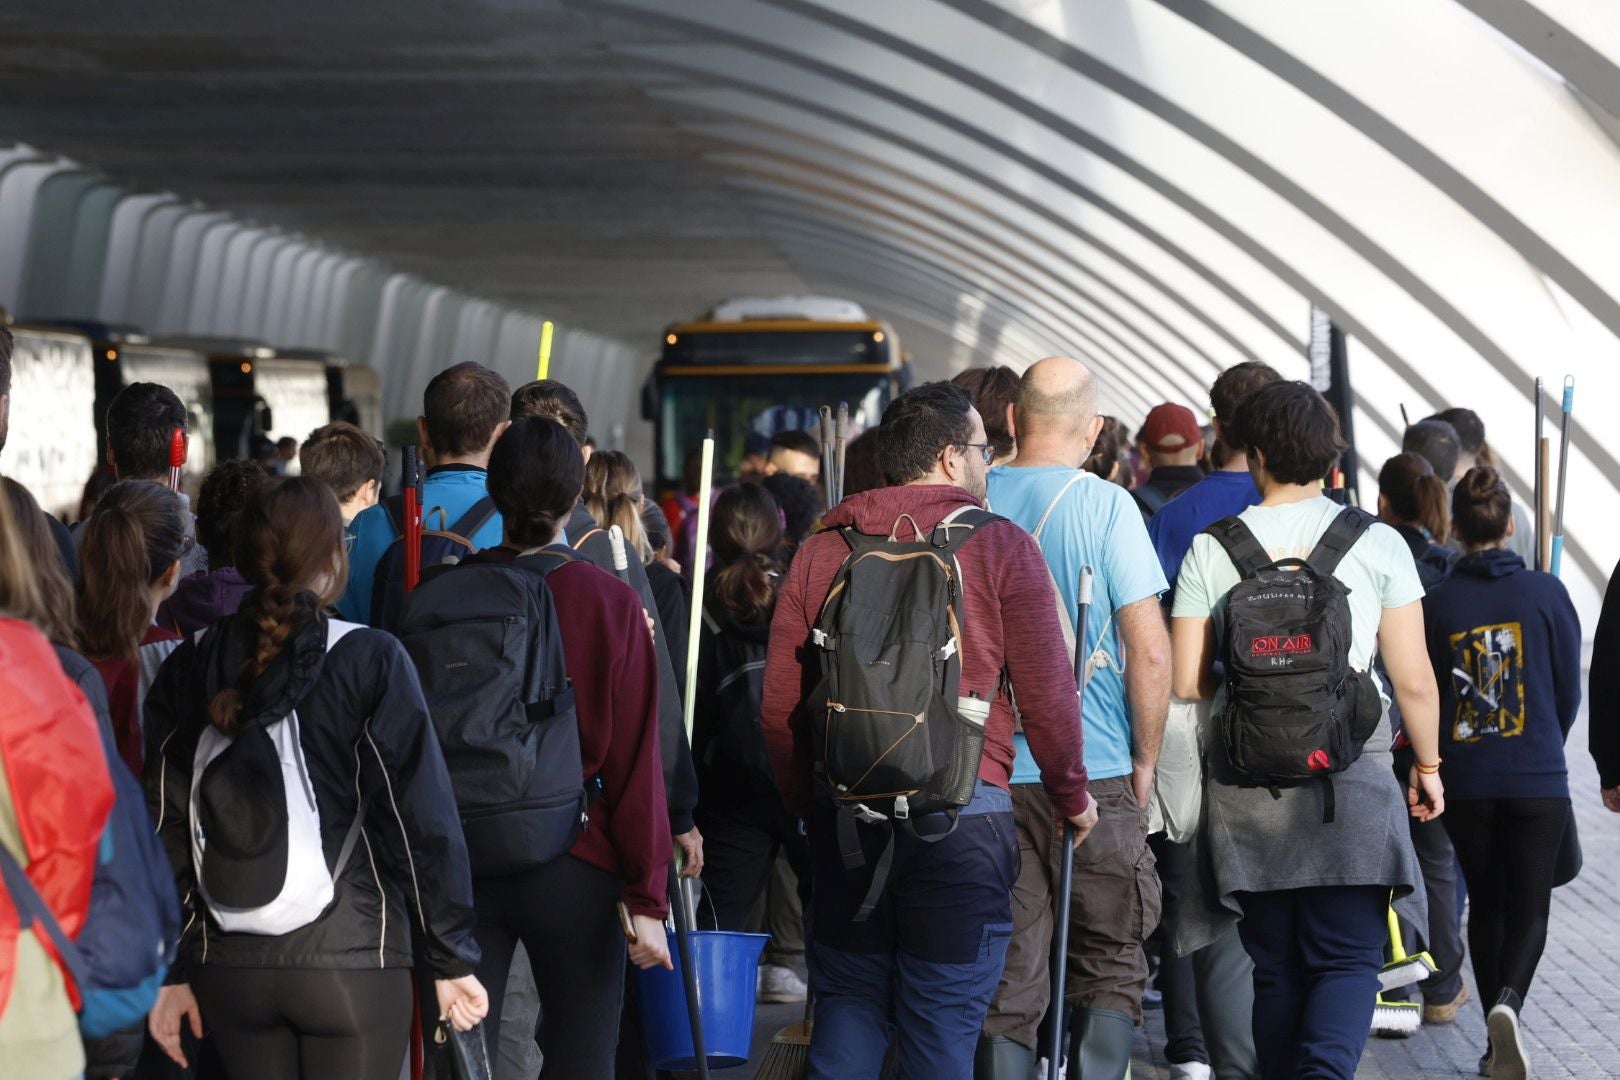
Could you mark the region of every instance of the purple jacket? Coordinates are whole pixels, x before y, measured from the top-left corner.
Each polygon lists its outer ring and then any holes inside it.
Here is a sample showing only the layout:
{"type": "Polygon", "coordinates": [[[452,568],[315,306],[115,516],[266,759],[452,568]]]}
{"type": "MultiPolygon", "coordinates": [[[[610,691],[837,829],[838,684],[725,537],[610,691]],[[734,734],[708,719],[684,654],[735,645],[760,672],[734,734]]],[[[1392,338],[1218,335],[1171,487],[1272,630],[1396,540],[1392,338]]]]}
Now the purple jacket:
{"type": "Polygon", "coordinates": [[[223,618],[235,614],[253,586],[242,577],[235,567],[223,567],[215,570],[196,573],[181,580],[174,594],[160,607],[155,621],[158,625],[188,638],[223,618]]]}

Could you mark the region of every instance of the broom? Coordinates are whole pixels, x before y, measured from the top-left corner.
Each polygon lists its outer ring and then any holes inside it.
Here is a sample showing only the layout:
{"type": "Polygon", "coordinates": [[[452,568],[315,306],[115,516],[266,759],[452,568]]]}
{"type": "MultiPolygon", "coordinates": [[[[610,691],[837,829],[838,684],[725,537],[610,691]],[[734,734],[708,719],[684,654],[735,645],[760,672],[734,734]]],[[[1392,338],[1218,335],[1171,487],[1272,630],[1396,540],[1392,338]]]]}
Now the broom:
{"type": "Polygon", "coordinates": [[[771,1040],[756,1076],[756,1080],[804,1080],[808,1072],[808,1059],[813,1023],[812,1004],[807,1000],[803,1020],[778,1031],[771,1040]]]}
{"type": "Polygon", "coordinates": [[[1388,915],[1392,960],[1382,968],[1379,976],[1381,991],[1377,998],[1371,1022],[1372,1033],[1378,1037],[1396,1039],[1409,1037],[1422,1026],[1422,1004],[1418,1001],[1395,1001],[1386,999],[1384,992],[1421,982],[1438,969],[1426,951],[1410,956],[1406,953],[1396,914],[1391,906],[1388,915]]]}

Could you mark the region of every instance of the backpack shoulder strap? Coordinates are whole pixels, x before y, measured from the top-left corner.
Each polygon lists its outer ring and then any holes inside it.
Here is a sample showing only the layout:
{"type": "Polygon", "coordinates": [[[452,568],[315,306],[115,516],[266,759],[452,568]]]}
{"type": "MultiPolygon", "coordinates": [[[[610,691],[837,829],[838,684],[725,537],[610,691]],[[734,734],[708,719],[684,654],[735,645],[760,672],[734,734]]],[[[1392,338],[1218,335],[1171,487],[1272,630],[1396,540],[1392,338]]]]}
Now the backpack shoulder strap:
{"type": "Polygon", "coordinates": [[[26,928],[32,925],[44,936],[50,939],[58,956],[81,991],[86,991],[92,987],[82,954],[77,947],[66,935],[44,899],[38,892],[21,865],[4,845],[0,845],[0,876],[18,914],[19,928],[26,928]]]}
{"type": "Polygon", "coordinates": [[[1331,575],[1347,553],[1376,520],[1370,513],[1355,507],[1346,507],[1341,510],[1308,557],[1307,564],[1319,575],[1331,575]]]}
{"type": "Polygon", "coordinates": [[[453,524],[448,527],[447,531],[470,541],[476,533],[486,525],[496,512],[495,504],[490,496],[486,495],[471,505],[467,511],[453,524]]]}
{"type": "Polygon", "coordinates": [[[1084,471],[1078,469],[1059,489],[1042,514],[1031,534],[1039,545],[1045,527],[1051,515],[1069,491],[1087,475],[1084,471]]]}
{"type": "Polygon", "coordinates": [[[383,509],[385,517],[393,529],[396,538],[404,536],[404,508],[402,495],[392,495],[381,500],[380,504],[383,509]]]}
{"type": "Polygon", "coordinates": [[[586,542],[604,531],[599,527],[588,530],[574,541],[571,546],[573,550],[577,551],[581,550],[586,542]]]}
{"type": "Polygon", "coordinates": [[[1273,561],[1245,523],[1236,515],[1225,517],[1203,531],[1214,537],[1228,555],[1242,578],[1247,579],[1272,565],[1273,561]]]}
{"type": "Polygon", "coordinates": [[[553,544],[525,558],[534,560],[533,570],[543,578],[549,578],[550,574],[566,564],[581,561],[571,550],[559,544],[553,544]]]}
{"type": "Polygon", "coordinates": [[[1149,515],[1155,514],[1169,501],[1163,491],[1149,485],[1145,485],[1131,490],[1131,494],[1138,505],[1149,515]]]}
{"type": "Polygon", "coordinates": [[[931,533],[930,543],[944,554],[954,554],[973,534],[979,527],[994,521],[1003,520],[1000,516],[976,506],[963,506],[942,519],[931,533]]]}

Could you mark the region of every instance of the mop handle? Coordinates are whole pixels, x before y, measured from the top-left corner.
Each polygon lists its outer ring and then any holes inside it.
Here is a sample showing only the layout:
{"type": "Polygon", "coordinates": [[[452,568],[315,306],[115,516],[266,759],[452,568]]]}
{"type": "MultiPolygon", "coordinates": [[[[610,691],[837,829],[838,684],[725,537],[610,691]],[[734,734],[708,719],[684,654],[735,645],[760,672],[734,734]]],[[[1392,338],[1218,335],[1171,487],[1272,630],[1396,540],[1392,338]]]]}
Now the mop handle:
{"type": "Polygon", "coordinates": [[[608,528],[608,533],[616,577],[625,583],[629,585],[627,546],[622,528],[618,524],[613,524],[608,528]]]}
{"type": "Polygon", "coordinates": [[[1538,562],[1536,569],[1541,570],[1546,566],[1539,565],[1544,545],[1548,539],[1544,534],[1541,508],[1545,494],[1541,466],[1541,443],[1544,426],[1544,381],[1540,376],[1534,379],[1534,406],[1535,440],[1533,444],[1533,457],[1535,462],[1534,493],[1534,501],[1536,509],[1535,530],[1535,549],[1538,562]]]}
{"type": "Polygon", "coordinates": [[[1562,555],[1564,547],[1564,519],[1568,461],[1574,399],[1574,378],[1571,374],[1565,378],[1562,403],[1562,426],[1550,569],[1553,576],[1560,576],[1562,555]]]}
{"type": "Polygon", "coordinates": [[[1093,599],[1093,569],[1089,564],[1083,566],[1080,573],[1075,636],[1074,672],[1078,690],[1084,691],[1085,681],[1084,671],[1088,657],[1086,646],[1088,635],[1089,610],[1093,599]]]}
{"type": "Polygon", "coordinates": [[[1400,930],[1397,914],[1391,904],[1387,914],[1393,962],[1400,963],[1409,959],[1409,955],[1406,951],[1400,930]]]}
{"type": "Polygon", "coordinates": [[[715,445],[714,432],[710,429],[702,445],[696,533],[693,551],[692,594],[689,620],[686,665],[685,699],[683,703],[683,717],[686,736],[690,743],[694,724],[699,645],[702,637],[702,620],[709,534],[715,445]]]}

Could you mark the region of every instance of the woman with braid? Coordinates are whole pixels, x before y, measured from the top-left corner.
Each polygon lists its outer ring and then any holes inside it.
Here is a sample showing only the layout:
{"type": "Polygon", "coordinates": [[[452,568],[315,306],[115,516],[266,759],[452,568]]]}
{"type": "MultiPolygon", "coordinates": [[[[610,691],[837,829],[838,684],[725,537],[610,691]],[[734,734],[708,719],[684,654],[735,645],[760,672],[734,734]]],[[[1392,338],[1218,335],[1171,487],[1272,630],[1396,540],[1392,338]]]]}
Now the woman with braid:
{"type": "Polygon", "coordinates": [[[254,588],[237,612],[175,650],[148,693],[147,799],[189,910],[178,959],[148,1023],[152,1036],[176,1062],[188,1060],[182,1038],[209,1032],[232,1080],[332,1077],[397,1080],[407,1048],[412,1014],[412,928],[437,991],[439,1017],[466,1031],[483,1018],[489,999],[472,972],[477,961],[468,859],[445,764],[411,662],[395,637],[332,619],[325,613],[343,591],[347,572],[339,507],[329,488],[312,478],[290,478],[267,483],[243,508],[235,533],[235,565],[254,588]],[[333,899],[300,926],[275,934],[245,917],[274,910],[314,857],[330,872],[333,899]],[[306,848],[291,820],[306,820],[311,801],[317,821],[306,848]],[[302,759],[290,774],[279,754],[302,759]]]}

